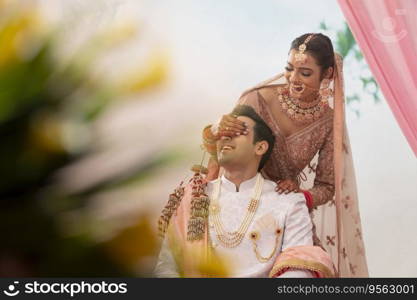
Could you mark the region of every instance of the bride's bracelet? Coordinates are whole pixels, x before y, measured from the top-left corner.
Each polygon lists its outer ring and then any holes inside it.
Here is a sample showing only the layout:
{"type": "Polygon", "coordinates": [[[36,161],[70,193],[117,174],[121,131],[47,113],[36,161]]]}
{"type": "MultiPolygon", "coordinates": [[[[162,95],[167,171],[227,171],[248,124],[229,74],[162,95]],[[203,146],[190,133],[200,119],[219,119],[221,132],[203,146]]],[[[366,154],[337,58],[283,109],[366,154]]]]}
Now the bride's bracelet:
{"type": "Polygon", "coordinates": [[[299,191],[303,193],[306,200],[306,204],[310,212],[313,208],[313,204],[314,204],[313,200],[313,196],[312,195],[309,191],[305,190],[301,190],[299,191]]]}
{"type": "Polygon", "coordinates": [[[211,127],[214,125],[207,125],[203,130],[203,141],[206,143],[211,143],[209,144],[216,143],[217,139],[217,138],[212,132],[211,127]]]}

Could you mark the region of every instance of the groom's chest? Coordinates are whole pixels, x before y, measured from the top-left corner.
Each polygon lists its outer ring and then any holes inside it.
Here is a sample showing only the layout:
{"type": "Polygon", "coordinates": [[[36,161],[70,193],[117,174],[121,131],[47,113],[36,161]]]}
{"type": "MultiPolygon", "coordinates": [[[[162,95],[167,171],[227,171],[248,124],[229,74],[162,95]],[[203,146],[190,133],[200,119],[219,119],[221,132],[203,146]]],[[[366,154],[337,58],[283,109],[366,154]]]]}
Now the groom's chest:
{"type": "Polygon", "coordinates": [[[281,250],[283,240],[285,232],[285,223],[287,214],[288,206],[284,201],[280,201],[275,194],[271,195],[265,194],[261,196],[259,203],[255,211],[251,211],[251,195],[244,193],[234,193],[224,192],[218,201],[219,209],[215,215],[210,212],[209,217],[209,222],[210,242],[214,249],[220,254],[228,255],[234,261],[247,266],[261,263],[266,264],[271,263],[281,250]],[[237,237],[240,237],[240,241],[236,243],[237,237]]]}

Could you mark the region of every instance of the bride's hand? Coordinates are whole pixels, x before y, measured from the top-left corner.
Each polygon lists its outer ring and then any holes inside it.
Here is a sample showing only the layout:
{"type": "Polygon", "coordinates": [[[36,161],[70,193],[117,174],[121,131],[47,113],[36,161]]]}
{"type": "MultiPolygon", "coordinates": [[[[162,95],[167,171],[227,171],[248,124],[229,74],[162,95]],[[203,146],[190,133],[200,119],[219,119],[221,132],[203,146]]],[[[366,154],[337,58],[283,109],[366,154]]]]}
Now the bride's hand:
{"type": "Polygon", "coordinates": [[[299,188],[297,183],[289,179],[285,179],[287,180],[281,180],[277,181],[277,186],[275,190],[280,194],[285,193],[283,194],[287,194],[291,192],[295,192],[295,193],[299,192],[299,188]]]}
{"type": "Polygon", "coordinates": [[[217,126],[216,130],[215,130],[214,134],[219,137],[222,136],[237,136],[243,134],[247,135],[246,134],[248,133],[246,124],[235,116],[231,114],[226,114],[228,115],[223,115],[217,126]]]}

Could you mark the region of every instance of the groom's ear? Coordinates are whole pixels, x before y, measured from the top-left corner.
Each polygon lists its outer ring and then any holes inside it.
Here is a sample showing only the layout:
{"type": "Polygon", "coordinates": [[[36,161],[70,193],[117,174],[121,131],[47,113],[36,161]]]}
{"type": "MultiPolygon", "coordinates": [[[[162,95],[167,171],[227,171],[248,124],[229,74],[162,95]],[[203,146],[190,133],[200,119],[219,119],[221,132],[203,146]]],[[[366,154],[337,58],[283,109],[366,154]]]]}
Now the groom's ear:
{"type": "Polygon", "coordinates": [[[256,143],[255,148],[255,152],[256,154],[261,156],[265,154],[267,151],[269,147],[269,145],[267,141],[263,140],[256,143]]]}

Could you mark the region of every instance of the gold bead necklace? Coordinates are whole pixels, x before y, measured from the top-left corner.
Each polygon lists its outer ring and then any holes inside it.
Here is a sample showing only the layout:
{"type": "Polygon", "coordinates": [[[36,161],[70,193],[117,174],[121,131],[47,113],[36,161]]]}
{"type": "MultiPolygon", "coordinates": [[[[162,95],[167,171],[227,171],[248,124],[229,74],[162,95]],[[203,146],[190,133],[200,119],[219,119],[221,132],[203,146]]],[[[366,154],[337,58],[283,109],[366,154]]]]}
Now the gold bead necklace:
{"type": "Polygon", "coordinates": [[[221,179],[218,180],[213,189],[212,198],[210,206],[210,218],[213,222],[216,233],[217,238],[220,243],[225,247],[229,248],[233,248],[239,245],[242,241],[252,221],[260,202],[260,198],[264,181],[264,179],[259,172],[257,175],[253,196],[248,204],[247,211],[243,220],[239,227],[236,231],[226,231],[221,220],[220,215],[221,208],[219,204],[219,200],[221,187],[221,179]]]}
{"type": "Polygon", "coordinates": [[[280,107],[283,112],[290,118],[298,123],[307,124],[317,120],[321,118],[328,108],[327,99],[322,99],[319,95],[311,106],[307,108],[303,108],[300,100],[291,98],[289,95],[288,89],[281,89],[278,91],[278,99],[280,103],[280,107]]]}

